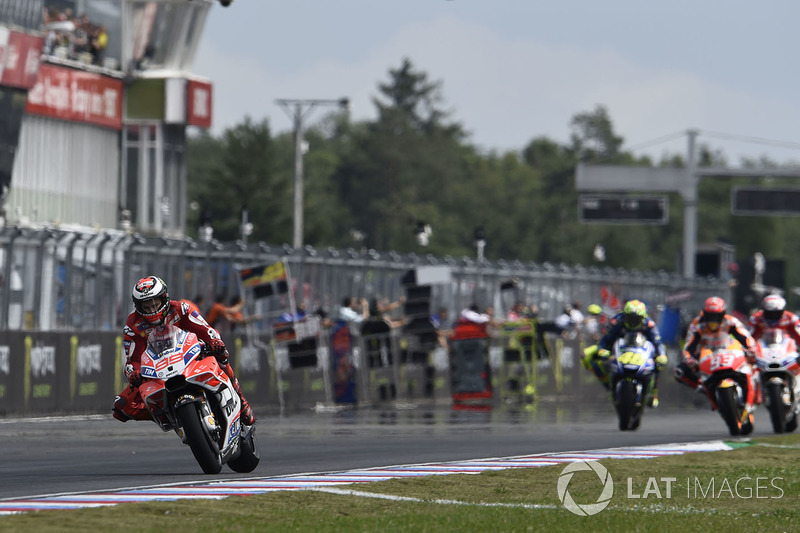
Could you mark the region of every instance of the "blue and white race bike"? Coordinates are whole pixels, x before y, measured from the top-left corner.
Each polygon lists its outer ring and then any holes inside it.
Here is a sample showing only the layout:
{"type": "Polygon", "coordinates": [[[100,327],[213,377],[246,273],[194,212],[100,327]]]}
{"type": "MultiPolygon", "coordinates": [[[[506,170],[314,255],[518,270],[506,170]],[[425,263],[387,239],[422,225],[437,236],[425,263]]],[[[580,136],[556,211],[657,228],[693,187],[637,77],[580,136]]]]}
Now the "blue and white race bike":
{"type": "Polygon", "coordinates": [[[612,396],[619,419],[619,429],[623,431],[639,429],[645,405],[652,405],[655,380],[655,361],[656,353],[654,345],[640,332],[629,332],[622,338],[616,341],[613,347],[608,361],[612,396]]]}

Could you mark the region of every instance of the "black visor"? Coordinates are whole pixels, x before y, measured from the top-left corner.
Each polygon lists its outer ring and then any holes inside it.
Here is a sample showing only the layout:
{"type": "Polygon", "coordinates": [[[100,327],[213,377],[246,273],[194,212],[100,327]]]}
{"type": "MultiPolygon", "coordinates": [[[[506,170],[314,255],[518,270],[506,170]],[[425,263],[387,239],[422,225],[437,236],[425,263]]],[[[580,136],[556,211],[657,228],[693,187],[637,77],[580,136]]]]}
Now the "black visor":
{"type": "Polygon", "coordinates": [[[724,313],[714,313],[704,312],[704,321],[707,322],[713,322],[720,323],[722,322],[724,317],[724,313]]]}

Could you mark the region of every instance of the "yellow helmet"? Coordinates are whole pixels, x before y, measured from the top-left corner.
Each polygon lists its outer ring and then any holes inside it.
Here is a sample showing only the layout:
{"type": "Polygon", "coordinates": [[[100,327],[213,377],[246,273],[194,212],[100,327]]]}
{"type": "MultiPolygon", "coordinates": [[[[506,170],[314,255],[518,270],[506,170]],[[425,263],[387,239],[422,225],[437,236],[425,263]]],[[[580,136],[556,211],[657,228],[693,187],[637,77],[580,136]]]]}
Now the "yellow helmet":
{"type": "Polygon", "coordinates": [[[637,329],[641,327],[647,318],[647,313],[645,304],[638,300],[630,300],[625,305],[623,309],[622,319],[625,326],[630,329],[637,329]]]}

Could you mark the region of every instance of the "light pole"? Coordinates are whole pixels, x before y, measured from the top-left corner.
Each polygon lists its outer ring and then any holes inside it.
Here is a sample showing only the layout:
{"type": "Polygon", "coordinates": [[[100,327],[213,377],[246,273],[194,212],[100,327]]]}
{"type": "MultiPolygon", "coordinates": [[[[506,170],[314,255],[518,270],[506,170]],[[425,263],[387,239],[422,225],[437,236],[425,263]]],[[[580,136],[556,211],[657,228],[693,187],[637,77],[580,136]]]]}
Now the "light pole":
{"type": "Polygon", "coordinates": [[[480,264],[484,261],[484,252],[486,244],[485,231],[484,226],[480,225],[475,228],[474,235],[474,242],[476,247],[477,255],[477,259],[480,264]]]}
{"type": "Polygon", "coordinates": [[[303,145],[303,119],[313,108],[323,105],[335,105],[344,110],[349,109],[349,99],[344,97],[339,99],[279,99],[275,102],[281,106],[293,121],[295,144],[294,189],[293,214],[293,248],[298,249],[303,248],[303,145]]]}

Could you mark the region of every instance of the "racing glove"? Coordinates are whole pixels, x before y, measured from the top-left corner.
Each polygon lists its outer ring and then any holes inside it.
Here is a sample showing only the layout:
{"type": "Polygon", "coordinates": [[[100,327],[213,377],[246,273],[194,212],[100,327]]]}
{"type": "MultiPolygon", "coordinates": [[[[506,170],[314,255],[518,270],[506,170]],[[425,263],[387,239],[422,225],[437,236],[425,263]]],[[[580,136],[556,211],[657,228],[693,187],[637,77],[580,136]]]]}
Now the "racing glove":
{"type": "Polygon", "coordinates": [[[128,380],[130,385],[135,388],[140,386],[143,382],[143,378],[139,370],[135,369],[130,372],[128,376],[128,380]]]}
{"type": "Polygon", "coordinates": [[[228,360],[226,347],[224,343],[221,339],[211,339],[205,346],[205,351],[210,354],[215,356],[215,357],[220,364],[224,364],[228,360]]]}
{"type": "Polygon", "coordinates": [[[692,371],[697,371],[698,367],[698,362],[695,358],[690,356],[683,359],[687,367],[692,371]]]}

